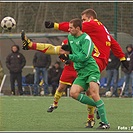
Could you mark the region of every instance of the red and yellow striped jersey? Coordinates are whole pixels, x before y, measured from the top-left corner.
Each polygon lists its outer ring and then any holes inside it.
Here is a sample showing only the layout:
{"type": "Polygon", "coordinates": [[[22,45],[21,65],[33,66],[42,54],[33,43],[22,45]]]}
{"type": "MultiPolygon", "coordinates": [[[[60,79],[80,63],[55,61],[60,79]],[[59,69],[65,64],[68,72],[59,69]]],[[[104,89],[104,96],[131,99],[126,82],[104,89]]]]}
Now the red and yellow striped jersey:
{"type": "MultiPolygon", "coordinates": [[[[95,56],[95,58],[99,58],[105,61],[106,65],[108,63],[108,59],[110,54],[110,49],[111,49],[114,55],[120,59],[120,60],[125,59],[125,55],[117,41],[111,36],[106,28],[101,22],[96,19],[95,19],[93,20],[92,20],[88,22],[84,22],[82,25],[82,31],[87,33],[91,38],[95,45],[93,53],[93,56],[95,56]]],[[[68,32],[69,26],[69,22],[61,22],[63,23],[59,23],[58,28],[58,29],[63,31],[68,32]]]]}

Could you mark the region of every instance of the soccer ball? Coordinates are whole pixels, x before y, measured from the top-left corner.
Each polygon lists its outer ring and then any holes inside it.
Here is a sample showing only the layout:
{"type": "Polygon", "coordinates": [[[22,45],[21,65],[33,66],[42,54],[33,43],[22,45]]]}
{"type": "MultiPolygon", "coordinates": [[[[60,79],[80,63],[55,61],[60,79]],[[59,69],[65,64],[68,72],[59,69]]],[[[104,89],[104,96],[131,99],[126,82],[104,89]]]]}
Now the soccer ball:
{"type": "Polygon", "coordinates": [[[3,18],[1,22],[1,26],[4,30],[9,31],[16,28],[16,21],[11,17],[6,17],[4,18],[3,18]]]}
{"type": "Polygon", "coordinates": [[[105,94],[106,97],[111,97],[112,93],[111,91],[107,91],[105,94]]]}

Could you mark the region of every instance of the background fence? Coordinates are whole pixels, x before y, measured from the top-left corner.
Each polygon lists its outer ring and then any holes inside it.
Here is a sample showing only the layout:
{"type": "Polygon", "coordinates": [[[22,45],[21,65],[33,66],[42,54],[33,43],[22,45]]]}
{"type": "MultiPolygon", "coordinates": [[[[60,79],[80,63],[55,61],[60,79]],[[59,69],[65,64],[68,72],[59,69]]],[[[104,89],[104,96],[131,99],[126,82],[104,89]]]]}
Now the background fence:
{"type": "Polygon", "coordinates": [[[133,3],[131,2],[8,2],[1,2],[0,5],[0,19],[1,21],[3,17],[7,16],[11,16],[15,19],[17,23],[17,28],[13,31],[18,33],[23,29],[24,29],[29,32],[56,32],[53,30],[48,30],[44,28],[44,21],[46,20],[50,20],[55,22],[68,21],[73,18],[77,17],[81,17],[80,15],[82,11],[88,8],[93,8],[97,13],[99,21],[100,20],[104,23],[111,33],[120,32],[124,32],[129,34],[133,36],[133,30],[132,32],[133,26],[133,3]]]}
{"type": "MultiPolygon", "coordinates": [[[[114,37],[120,44],[124,52],[125,51],[126,51],[125,47],[129,44],[133,43],[133,2],[0,2],[0,22],[4,17],[9,16],[13,17],[16,21],[17,23],[17,27],[10,33],[6,32],[2,33],[2,28],[0,28],[0,57],[1,65],[3,68],[0,72],[4,72],[1,75],[4,73],[8,74],[8,71],[5,65],[5,61],[6,57],[11,51],[10,52],[11,45],[16,44],[17,44],[21,47],[22,43],[20,39],[20,33],[23,28],[29,36],[32,34],[33,38],[32,39],[37,42],[43,42],[47,41],[55,45],[60,45],[65,36],[64,37],[59,35],[65,33],[63,32],[52,29],[46,29],[44,26],[44,21],[49,20],[55,22],[69,21],[73,18],[77,17],[81,18],[81,15],[80,15],[82,11],[88,8],[92,8],[97,12],[98,18],[107,28],[114,37]],[[57,35],[53,37],[53,34],[57,35]],[[49,37],[46,35],[50,35],[49,37]]],[[[26,58],[27,64],[25,65],[29,66],[32,66],[32,62],[33,56],[35,51],[32,51],[28,52],[21,49],[20,52],[24,54],[26,58]]],[[[56,56],[52,56],[52,64],[58,57],[56,56]]],[[[28,66],[27,69],[24,69],[24,74],[28,74],[26,73],[29,72],[28,66]]],[[[106,75],[103,71],[102,76],[106,75]]],[[[32,68],[30,71],[31,72],[32,68]]],[[[121,77],[121,72],[120,75],[121,77]]]]}

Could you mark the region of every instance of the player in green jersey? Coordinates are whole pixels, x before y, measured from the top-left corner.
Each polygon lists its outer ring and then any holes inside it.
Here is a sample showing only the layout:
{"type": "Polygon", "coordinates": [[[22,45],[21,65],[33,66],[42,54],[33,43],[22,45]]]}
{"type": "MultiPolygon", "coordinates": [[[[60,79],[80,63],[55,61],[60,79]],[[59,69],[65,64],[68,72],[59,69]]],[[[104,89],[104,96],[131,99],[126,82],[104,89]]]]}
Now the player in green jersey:
{"type": "Polygon", "coordinates": [[[92,56],[92,52],[94,48],[94,45],[91,39],[87,34],[82,32],[82,22],[80,19],[76,18],[77,19],[72,19],[69,23],[69,30],[70,34],[68,36],[68,48],[69,50],[60,55],[60,58],[64,60],[68,60],[69,59],[73,61],[74,63],[74,67],[78,74],[78,75],[73,84],[71,88],[70,93],[71,97],[75,99],[84,104],[91,105],[97,107],[99,115],[101,120],[100,125],[98,128],[99,129],[106,129],[110,128],[110,125],[106,117],[106,113],[104,103],[100,97],[99,92],[99,86],[100,72],[97,64],[96,63],[96,62],[92,56]],[[93,98],[90,98],[81,92],[89,90],[91,97],[93,98]]]}

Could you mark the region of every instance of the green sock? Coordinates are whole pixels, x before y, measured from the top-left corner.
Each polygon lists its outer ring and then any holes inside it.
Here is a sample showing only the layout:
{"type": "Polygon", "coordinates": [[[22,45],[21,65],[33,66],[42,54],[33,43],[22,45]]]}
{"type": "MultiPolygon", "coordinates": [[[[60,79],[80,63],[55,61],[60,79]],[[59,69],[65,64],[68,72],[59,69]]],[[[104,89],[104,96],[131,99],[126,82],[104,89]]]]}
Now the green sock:
{"type": "Polygon", "coordinates": [[[98,112],[100,116],[101,121],[105,123],[106,124],[108,124],[108,121],[106,116],[106,112],[104,104],[104,102],[100,99],[99,101],[95,102],[96,104],[96,106],[98,110],[98,112]]]}
{"type": "Polygon", "coordinates": [[[83,94],[79,94],[77,100],[82,103],[87,104],[92,106],[96,106],[95,101],[91,98],[90,98],[87,96],[83,94]]]}

